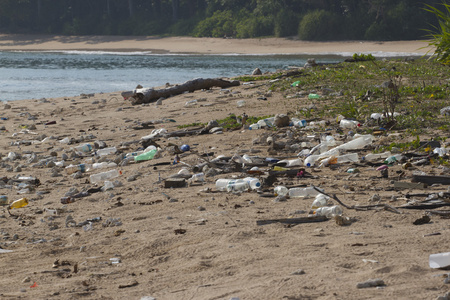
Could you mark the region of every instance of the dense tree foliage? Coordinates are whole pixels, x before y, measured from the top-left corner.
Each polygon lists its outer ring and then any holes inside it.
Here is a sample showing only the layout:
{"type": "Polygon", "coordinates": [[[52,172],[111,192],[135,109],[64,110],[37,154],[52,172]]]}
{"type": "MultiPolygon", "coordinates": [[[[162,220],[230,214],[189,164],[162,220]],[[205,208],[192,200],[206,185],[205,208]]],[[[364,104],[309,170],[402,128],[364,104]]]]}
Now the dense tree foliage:
{"type": "Polygon", "coordinates": [[[182,35],[243,38],[269,36],[287,37],[294,36],[307,40],[329,40],[356,39],[389,40],[422,39],[425,33],[422,29],[429,29],[438,24],[435,15],[424,9],[427,5],[438,6],[441,1],[422,0],[418,1],[412,0],[0,0],[0,33],[35,33],[75,35],[182,35]]]}

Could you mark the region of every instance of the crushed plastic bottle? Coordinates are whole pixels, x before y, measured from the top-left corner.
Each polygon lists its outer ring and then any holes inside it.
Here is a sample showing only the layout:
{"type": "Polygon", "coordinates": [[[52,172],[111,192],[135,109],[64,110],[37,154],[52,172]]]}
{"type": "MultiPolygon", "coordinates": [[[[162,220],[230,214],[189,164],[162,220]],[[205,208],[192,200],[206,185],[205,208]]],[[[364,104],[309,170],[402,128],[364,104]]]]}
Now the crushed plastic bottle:
{"type": "Polygon", "coordinates": [[[286,196],[288,194],[289,190],[284,186],[278,186],[274,188],[274,194],[277,196],[286,196]]]}
{"type": "Polygon", "coordinates": [[[362,125],[357,121],[352,120],[342,119],[339,124],[340,127],[346,129],[354,129],[362,125]]]}
{"type": "Polygon", "coordinates": [[[112,170],[100,173],[94,174],[90,176],[90,182],[93,184],[98,183],[104,181],[108,179],[116,178],[116,177],[120,176],[120,172],[118,170],[114,169],[115,170],[112,170]]]}
{"type": "Polygon", "coordinates": [[[157,152],[157,149],[155,148],[143,153],[133,157],[135,162],[141,161],[145,161],[153,159],[157,152]]]}
{"type": "Polygon", "coordinates": [[[86,164],[79,164],[77,165],[70,165],[66,167],[65,168],[65,173],[69,175],[75,173],[79,171],[83,173],[87,171],[89,169],[90,165],[86,164]]]}
{"type": "Polygon", "coordinates": [[[321,207],[323,207],[327,205],[330,198],[330,197],[327,196],[323,194],[318,194],[312,204],[311,209],[315,210],[321,207]]]}
{"type": "Polygon", "coordinates": [[[317,216],[324,216],[328,218],[330,218],[338,215],[342,215],[343,212],[341,207],[338,205],[334,205],[336,206],[326,207],[328,206],[322,207],[320,207],[316,209],[314,214],[317,216]]]}
{"type": "Polygon", "coordinates": [[[115,154],[117,151],[116,147],[107,147],[109,148],[105,148],[97,150],[96,153],[97,156],[104,156],[112,154],[115,154]]]}
{"type": "Polygon", "coordinates": [[[24,207],[28,205],[29,203],[29,202],[27,198],[23,198],[16,200],[9,205],[9,209],[11,209],[16,208],[16,209],[24,207]]]}
{"type": "MultiPolygon", "coordinates": [[[[317,191],[316,191],[313,186],[309,186],[311,187],[301,188],[291,188],[288,193],[290,198],[301,197],[307,198],[308,197],[314,197],[321,193],[317,191]]],[[[318,189],[322,191],[324,190],[320,189],[318,189]]]]}
{"type": "Polygon", "coordinates": [[[89,153],[93,148],[92,144],[86,143],[75,147],[74,148],[74,149],[80,152],[89,153]]]}

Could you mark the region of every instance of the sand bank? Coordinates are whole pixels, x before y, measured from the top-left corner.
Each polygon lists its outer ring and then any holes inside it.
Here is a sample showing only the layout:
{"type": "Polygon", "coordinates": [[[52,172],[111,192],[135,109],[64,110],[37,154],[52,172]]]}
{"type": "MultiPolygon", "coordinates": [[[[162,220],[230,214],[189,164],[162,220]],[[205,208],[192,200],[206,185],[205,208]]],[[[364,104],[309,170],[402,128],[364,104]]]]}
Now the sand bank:
{"type": "Polygon", "coordinates": [[[348,53],[376,53],[380,52],[414,54],[426,54],[430,49],[426,41],[394,41],[384,42],[366,41],[310,42],[281,38],[241,39],[176,37],[159,37],[145,36],[137,37],[115,36],[57,36],[35,35],[0,35],[0,51],[21,50],[31,51],[64,50],[115,51],[151,51],[155,53],[189,53],[212,54],[322,54],[347,52],[348,53]]]}

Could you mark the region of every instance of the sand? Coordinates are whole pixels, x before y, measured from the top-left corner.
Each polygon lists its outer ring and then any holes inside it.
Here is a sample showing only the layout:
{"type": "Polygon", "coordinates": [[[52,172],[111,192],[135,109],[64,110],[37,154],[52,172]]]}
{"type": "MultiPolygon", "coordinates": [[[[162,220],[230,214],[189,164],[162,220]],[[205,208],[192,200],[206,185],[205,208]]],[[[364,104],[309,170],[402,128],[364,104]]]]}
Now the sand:
{"type": "MultiPolygon", "coordinates": [[[[37,177],[41,183],[35,190],[20,195],[17,188],[0,190],[12,200],[26,197],[31,200],[27,207],[11,210],[15,217],[0,209],[1,248],[13,251],[4,254],[0,248],[0,299],[183,299],[376,299],[435,299],[450,290],[443,282],[446,271],[431,269],[428,264],[429,254],[448,252],[449,220],[432,215],[430,223],[418,226],[412,223],[423,216],[424,210],[402,210],[398,213],[382,209],[363,211],[343,208],[344,216],[354,219],[351,225],[339,226],[333,219],[324,222],[289,225],[280,223],[257,225],[258,220],[307,217],[313,198],[291,198],[284,202],[275,202],[273,197],[263,197],[255,191],[236,194],[216,191],[215,179],[245,176],[239,171],[206,177],[204,182],[181,188],[165,188],[162,180],[178,172],[185,164],[196,165],[202,161],[193,151],[213,157],[220,155],[231,156],[235,154],[265,157],[295,158],[295,152],[270,153],[264,137],[275,135],[278,141],[288,141],[287,130],[249,130],[244,128],[221,133],[168,138],[162,137],[155,141],[162,147],[161,157],[149,161],[117,167],[122,173],[117,179],[123,184],[105,192],[97,192],[64,205],[59,201],[73,187],[80,191],[96,187],[89,182],[89,176],[99,171],[90,171],[77,178],[67,175],[63,169],[27,162],[26,154],[36,153],[38,160],[54,156],[60,162],[64,154],[68,154],[67,165],[99,159],[92,155],[82,158],[71,157],[72,148],[86,142],[103,141],[109,146],[115,146],[123,154],[139,150],[141,137],[150,134],[153,129],[137,129],[142,122],[165,118],[177,121],[155,124],[156,129],[164,128],[169,132],[179,130],[176,126],[225,118],[230,113],[258,116],[290,112],[312,103],[306,98],[287,99],[279,93],[267,94],[270,82],[264,81],[254,85],[242,85],[224,90],[216,88],[166,98],[158,107],[154,104],[133,106],[118,93],[10,102],[11,108],[2,107],[1,117],[8,118],[0,123],[7,130],[1,132],[0,153],[6,158],[11,151],[22,155],[21,159],[3,162],[16,170],[8,171],[3,164],[2,175],[10,178],[19,174],[37,177]],[[175,157],[170,151],[172,145],[189,144],[192,150],[179,155],[182,163],[171,165],[175,157]],[[382,279],[385,286],[359,289],[356,284],[371,279],[382,279]],[[90,219],[102,217],[85,228],[66,225],[69,215],[78,224],[90,219]],[[45,136],[53,138],[42,143],[13,145],[20,141],[42,140],[45,136]],[[67,137],[78,140],[70,145],[59,142],[67,137]],[[194,99],[202,99],[195,105],[186,108],[185,103],[194,99]],[[245,100],[244,107],[236,107],[239,100],[245,100]],[[57,123],[45,125],[49,120],[57,123]]],[[[279,177],[276,182],[263,188],[264,195],[271,195],[276,185],[295,186],[317,185],[349,205],[387,204],[398,207],[406,203],[405,193],[439,192],[447,190],[447,186],[436,186],[420,189],[394,190],[392,181],[399,180],[397,172],[405,171],[402,181],[410,182],[412,171],[395,164],[390,170],[390,178],[383,178],[371,166],[344,164],[335,168],[306,169],[310,177],[279,177]],[[346,173],[349,167],[358,167],[360,174],[346,173]],[[375,193],[381,197],[378,201],[369,202],[375,193]]],[[[92,44],[82,37],[71,44],[35,38],[35,44],[15,39],[18,49],[60,49],[72,45],[76,49],[140,49],[162,49],[173,52],[192,52],[192,43],[206,42],[205,48],[197,48],[197,52],[225,52],[226,43],[249,43],[249,47],[228,49],[241,54],[252,49],[282,53],[278,41],[289,44],[292,52],[301,42],[271,39],[245,41],[175,38],[127,42],[125,38],[92,44]],[[191,41],[181,47],[181,40],[191,41]]],[[[306,141],[308,136],[319,136],[324,130],[311,128],[307,130],[292,130],[293,137],[306,141]]],[[[397,42],[414,53],[419,42],[397,42]]],[[[439,174],[435,166],[419,166],[425,172],[439,174]]],[[[397,139],[397,137],[376,138],[375,145],[397,139]]],[[[11,36],[3,36],[2,49],[8,46],[11,36]]],[[[387,51],[389,43],[371,44],[387,51]]],[[[337,125],[329,119],[331,132],[335,134],[337,125]]],[[[338,43],[340,49],[348,49],[348,43],[338,43]]],[[[120,155],[108,155],[107,160],[115,160],[120,155]]],[[[359,150],[360,157],[371,151],[359,150]]],[[[404,140],[414,139],[404,134],[404,140]]]]}
{"type": "Polygon", "coordinates": [[[15,50],[67,50],[141,51],[151,51],[155,53],[190,53],[213,54],[227,54],[231,53],[244,54],[316,54],[339,53],[375,53],[380,52],[426,54],[430,49],[426,41],[402,41],[382,42],[360,41],[332,42],[309,42],[290,39],[278,38],[244,39],[193,38],[189,37],[134,37],[112,36],[39,36],[17,35],[0,35],[0,51],[15,50]]]}

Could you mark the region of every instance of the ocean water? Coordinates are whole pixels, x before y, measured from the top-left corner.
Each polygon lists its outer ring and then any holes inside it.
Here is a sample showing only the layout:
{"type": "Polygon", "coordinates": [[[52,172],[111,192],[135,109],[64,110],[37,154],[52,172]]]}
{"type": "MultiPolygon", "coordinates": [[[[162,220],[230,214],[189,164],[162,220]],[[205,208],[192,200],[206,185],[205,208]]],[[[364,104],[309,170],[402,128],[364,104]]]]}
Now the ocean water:
{"type": "MultiPolygon", "coordinates": [[[[316,62],[329,63],[342,62],[348,54],[343,53],[323,55],[193,55],[153,54],[145,52],[132,52],[128,53],[114,52],[59,51],[31,52],[16,51],[14,52],[0,52],[0,101],[9,101],[25,99],[34,99],[77,96],[83,93],[104,93],[128,90],[132,90],[139,84],[145,87],[160,87],[167,83],[178,84],[197,78],[207,78],[230,77],[249,74],[257,67],[264,72],[268,71],[272,72],[281,69],[286,69],[290,66],[303,66],[308,58],[314,57],[316,62]]],[[[393,56],[388,54],[381,54],[385,56],[393,56]]]]}

